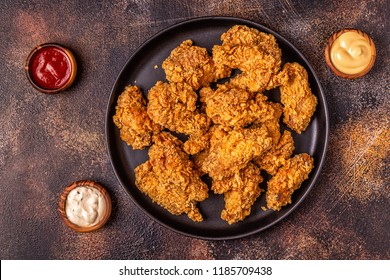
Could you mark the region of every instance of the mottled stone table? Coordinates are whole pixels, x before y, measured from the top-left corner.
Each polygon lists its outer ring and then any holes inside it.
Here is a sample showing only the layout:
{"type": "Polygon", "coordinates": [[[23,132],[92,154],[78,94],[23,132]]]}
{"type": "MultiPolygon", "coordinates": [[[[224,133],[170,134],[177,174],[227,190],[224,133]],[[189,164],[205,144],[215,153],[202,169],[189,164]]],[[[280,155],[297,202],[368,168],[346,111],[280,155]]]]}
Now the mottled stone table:
{"type": "Polygon", "coordinates": [[[0,69],[0,179],[0,259],[390,259],[389,122],[390,116],[389,103],[390,68],[389,1],[311,1],[307,0],[253,1],[170,1],[46,1],[42,0],[32,1],[7,0],[0,3],[1,64],[0,69]],[[330,113],[330,138],[326,163],[317,183],[301,205],[286,219],[265,231],[245,238],[228,241],[208,241],[187,237],[165,228],[145,215],[131,200],[117,180],[111,166],[105,144],[105,112],[111,89],[119,72],[131,54],[149,37],[173,24],[195,17],[213,15],[242,17],[258,22],[279,33],[295,45],[308,59],[313,66],[324,88],[330,113]],[[95,179],[107,188],[113,200],[113,215],[105,227],[93,233],[77,234],[65,226],[57,212],[57,204],[63,188],[72,182],[81,179],[95,179]],[[38,44],[51,41],[61,43],[74,50],[80,65],[76,83],[65,93],[51,96],[39,93],[28,84],[23,67],[29,51],[38,44]],[[368,76],[352,81],[338,78],[326,67],[323,52],[327,38],[334,32],[345,27],[359,28],[371,35],[377,46],[377,61],[368,76]]]}

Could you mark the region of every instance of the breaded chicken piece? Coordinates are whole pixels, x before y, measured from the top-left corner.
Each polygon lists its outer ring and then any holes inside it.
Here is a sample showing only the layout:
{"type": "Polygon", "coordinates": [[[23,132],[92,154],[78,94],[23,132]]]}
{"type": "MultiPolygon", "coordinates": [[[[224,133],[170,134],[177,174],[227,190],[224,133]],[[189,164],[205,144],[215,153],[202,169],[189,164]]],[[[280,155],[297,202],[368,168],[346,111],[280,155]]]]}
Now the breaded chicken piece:
{"type": "Polygon", "coordinates": [[[192,159],[194,163],[194,167],[199,171],[202,176],[207,173],[206,167],[204,163],[210,152],[210,147],[214,147],[216,143],[218,143],[223,137],[227,136],[228,132],[224,130],[221,126],[217,125],[213,125],[206,133],[202,134],[194,134],[190,135],[189,139],[184,143],[184,151],[189,154],[193,155],[192,159]]]}
{"type": "Polygon", "coordinates": [[[200,90],[201,101],[203,102],[206,114],[215,124],[219,124],[225,127],[237,128],[244,127],[252,123],[261,119],[268,118],[269,114],[268,109],[268,104],[266,103],[267,97],[261,94],[256,95],[244,89],[238,88],[228,83],[219,86],[215,91],[210,88],[204,88],[200,90]]]}
{"type": "Polygon", "coordinates": [[[243,25],[235,25],[227,31],[221,35],[221,39],[223,42],[223,44],[234,45],[258,45],[265,49],[269,53],[275,56],[279,55],[280,51],[275,38],[272,34],[265,33],[253,28],[243,25]]]}
{"type": "Polygon", "coordinates": [[[211,145],[209,151],[206,151],[207,155],[205,159],[201,163],[201,170],[210,175],[215,181],[231,175],[237,172],[243,168],[255,157],[259,156],[272,147],[272,138],[268,136],[267,127],[263,126],[258,128],[248,128],[246,129],[242,128],[231,131],[211,145]]]}
{"type": "Polygon", "coordinates": [[[215,183],[228,186],[229,190],[224,193],[225,207],[221,214],[221,218],[231,224],[241,221],[246,217],[250,215],[252,206],[256,200],[260,196],[261,190],[259,185],[263,180],[258,167],[254,163],[249,163],[247,166],[234,175],[223,179],[215,183]]]}
{"type": "Polygon", "coordinates": [[[196,133],[192,134],[189,138],[184,144],[184,151],[190,155],[194,155],[210,147],[215,145],[220,139],[226,136],[231,129],[227,129],[219,125],[212,125],[207,132],[203,133],[196,133]]]}
{"type": "Polygon", "coordinates": [[[298,189],[301,185],[303,181],[307,179],[309,174],[314,166],[314,160],[310,155],[303,153],[304,154],[299,154],[288,160],[286,162],[278,171],[275,176],[271,178],[268,182],[268,186],[266,194],[267,207],[273,210],[278,211],[284,206],[292,202],[291,198],[294,191],[298,189]]]}
{"type": "Polygon", "coordinates": [[[280,167],[286,163],[286,162],[291,156],[295,148],[294,143],[292,136],[290,132],[286,130],[280,138],[278,144],[274,147],[269,150],[259,157],[255,157],[254,161],[261,169],[266,171],[269,175],[275,175],[280,167]]]}
{"type": "Polygon", "coordinates": [[[273,75],[277,74],[280,68],[281,61],[281,57],[274,57],[273,55],[269,54],[260,46],[249,46],[245,45],[233,46],[225,45],[219,46],[217,45],[213,47],[213,56],[216,65],[221,65],[230,67],[232,69],[238,69],[243,72],[230,79],[230,82],[237,87],[243,88],[252,92],[261,92],[266,89],[273,75]]]}
{"type": "Polygon", "coordinates": [[[233,85],[254,92],[261,92],[266,89],[272,77],[279,71],[281,63],[281,51],[273,35],[261,32],[256,29],[241,25],[235,25],[221,36],[222,44],[213,46],[213,58],[216,69],[216,74],[217,78],[224,78],[223,74],[230,73],[225,69],[238,69],[243,72],[230,80],[233,85]]]}
{"type": "Polygon", "coordinates": [[[185,213],[188,217],[194,221],[199,222],[204,219],[196,205],[196,203],[205,200],[208,196],[208,187],[200,178],[198,172],[193,168],[193,164],[189,157],[182,149],[183,144],[180,140],[169,133],[165,132],[161,133],[153,137],[153,144],[149,150],[149,155],[150,159],[146,162],[135,168],[135,183],[138,188],[155,202],[166,209],[171,213],[177,215],[185,213]]]}
{"type": "MultiPolygon", "coordinates": [[[[257,181],[256,177],[260,176],[260,170],[254,163],[250,162],[246,165],[246,166],[239,171],[231,175],[218,180],[213,180],[211,187],[211,190],[216,194],[223,194],[239,186],[247,176],[243,176],[248,174],[252,174],[254,175],[253,180],[257,181]],[[256,172],[253,171],[256,170],[256,172]]],[[[263,180],[261,177],[261,181],[263,180]]]]}
{"type": "Polygon", "coordinates": [[[148,98],[147,113],[153,121],[174,132],[187,134],[188,135],[197,132],[206,131],[210,124],[209,118],[203,113],[199,112],[196,107],[197,95],[195,91],[186,83],[164,83],[159,81],[148,91],[148,98]]]}
{"type": "Polygon", "coordinates": [[[260,156],[254,158],[254,162],[263,170],[265,170],[270,174],[274,175],[279,167],[284,163],[283,158],[288,159],[294,149],[294,144],[293,139],[290,132],[286,131],[281,139],[280,124],[279,124],[283,109],[282,104],[276,103],[268,102],[268,114],[265,115],[269,118],[259,120],[259,122],[252,125],[251,127],[258,127],[263,125],[267,128],[269,137],[272,137],[272,148],[260,156]],[[291,153],[287,152],[292,148],[291,153]]]}
{"type": "Polygon", "coordinates": [[[207,174],[207,172],[205,164],[204,164],[209,154],[210,149],[206,149],[192,156],[192,160],[194,164],[194,168],[199,171],[200,176],[207,174]]]}
{"type": "Polygon", "coordinates": [[[299,63],[286,63],[283,67],[282,71],[278,74],[278,79],[280,84],[281,102],[284,107],[283,115],[284,114],[283,122],[290,128],[299,134],[306,129],[310,122],[311,118],[315,111],[317,103],[317,99],[315,95],[313,95],[309,84],[307,71],[299,63]]]}
{"type": "Polygon", "coordinates": [[[184,142],[184,150],[187,154],[192,155],[198,154],[200,152],[208,148],[209,148],[210,142],[210,138],[212,134],[213,129],[211,129],[215,126],[212,126],[209,131],[205,132],[207,133],[201,133],[203,132],[191,134],[186,142],[184,142]]]}
{"type": "Polygon", "coordinates": [[[165,71],[167,80],[172,83],[180,83],[184,82],[189,84],[195,91],[202,87],[207,86],[215,79],[214,72],[214,63],[206,48],[194,46],[192,40],[186,40],[173,50],[168,58],[163,62],[162,67],[165,71]]]}
{"type": "Polygon", "coordinates": [[[254,69],[251,71],[241,73],[231,79],[230,81],[233,85],[244,88],[252,92],[263,92],[264,90],[268,90],[268,84],[272,77],[272,76],[276,74],[276,72],[272,72],[267,69],[264,69],[260,68],[258,69],[254,69]]]}
{"type": "MultiPolygon", "coordinates": [[[[227,47],[226,52],[230,50],[232,55],[232,47],[239,46],[258,46],[262,48],[266,53],[276,57],[279,61],[281,56],[281,51],[278,45],[274,36],[270,34],[265,33],[253,28],[243,25],[235,25],[227,31],[221,35],[222,45],[227,47]]],[[[217,60],[216,66],[222,64],[232,64],[231,68],[237,68],[241,64],[245,70],[250,70],[250,67],[253,63],[244,56],[239,56],[234,59],[228,59],[228,61],[223,61],[217,58],[212,58],[217,60]]],[[[221,46],[217,45],[215,46],[218,48],[221,46]]]]}
{"type": "Polygon", "coordinates": [[[265,125],[266,126],[268,130],[268,134],[272,137],[273,141],[273,147],[275,147],[278,143],[280,139],[281,135],[280,128],[280,118],[282,114],[283,110],[283,108],[281,104],[277,103],[267,102],[268,107],[266,108],[268,109],[266,114],[263,115],[266,116],[260,119],[259,118],[260,123],[265,125]]]}
{"type": "Polygon", "coordinates": [[[127,86],[118,98],[116,108],[115,106],[116,112],[113,118],[114,123],[120,130],[120,138],[135,149],[142,149],[152,144],[152,135],[160,132],[162,128],[151,120],[147,114],[146,107],[146,103],[141,91],[137,86],[127,86]]]}

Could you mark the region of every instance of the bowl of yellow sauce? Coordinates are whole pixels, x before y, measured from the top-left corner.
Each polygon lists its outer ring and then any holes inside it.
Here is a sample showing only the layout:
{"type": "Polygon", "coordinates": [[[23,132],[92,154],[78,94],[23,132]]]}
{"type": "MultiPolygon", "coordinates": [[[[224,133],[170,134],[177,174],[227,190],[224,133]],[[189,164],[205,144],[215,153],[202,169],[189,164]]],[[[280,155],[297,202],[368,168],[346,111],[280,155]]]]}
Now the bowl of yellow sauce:
{"type": "Polygon", "coordinates": [[[361,77],[365,75],[370,71],[374,64],[376,56],[376,50],[374,42],[369,35],[357,29],[344,29],[335,33],[328,40],[325,50],[325,58],[328,66],[337,76],[348,79],[353,79],[361,77]]]}

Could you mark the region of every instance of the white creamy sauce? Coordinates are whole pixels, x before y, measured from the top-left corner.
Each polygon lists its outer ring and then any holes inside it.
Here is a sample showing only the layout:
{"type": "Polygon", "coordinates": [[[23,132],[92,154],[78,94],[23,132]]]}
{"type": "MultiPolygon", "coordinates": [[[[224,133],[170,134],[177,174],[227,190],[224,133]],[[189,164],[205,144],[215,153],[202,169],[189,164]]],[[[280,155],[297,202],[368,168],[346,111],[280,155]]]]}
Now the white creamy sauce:
{"type": "Polygon", "coordinates": [[[106,204],[103,196],[97,189],[86,186],[80,186],[72,190],[68,195],[66,200],[65,211],[68,218],[71,222],[79,226],[84,227],[90,227],[95,225],[101,221],[103,217],[106,210],[106,204]]]}

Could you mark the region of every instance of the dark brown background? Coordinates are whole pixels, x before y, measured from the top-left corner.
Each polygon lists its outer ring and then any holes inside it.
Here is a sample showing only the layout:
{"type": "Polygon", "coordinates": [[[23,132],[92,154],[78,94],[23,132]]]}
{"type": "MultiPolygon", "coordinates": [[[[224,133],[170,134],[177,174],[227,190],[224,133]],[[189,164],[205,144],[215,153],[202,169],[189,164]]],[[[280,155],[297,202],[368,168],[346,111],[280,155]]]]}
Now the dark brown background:
{"type": "Polygon", "coordinates": [[[390,259],[389,123],[390,47],[388,1],[311,1],[307,0],[253,1],[98,1],[12,1],[0,2],[1,35],[0,56],[1,97],[0,106],[1,125],[0,130],[0,259],[390,259]],[[105,112],[111,89],[119,72],[129,57],[146,39],[170,25],[195,17],[214,15],[243,17],[264,25],[279,33],[295,45],[310,61],[318,75],[326,94],[330,116],[330,135],[327,161],[316,185],[298,209],[280,223],[256,235],[232,241],[206,241],[183,236],[161,226],[152,220],[136,207],[119,184],[111,167],[105,144],[105,112]],[[93,233],[77,234],[64,225],[57,212],[57,204],[62,190],[72,182],[81,179],[95,179],[107,188],[113,200],[114,207],[112,217],[104,228],[93,233]],[[75,51],[80,67],[76,83],[65,93],[51,96],[36,92],[28,83],[23,68],[27,56],[32,47],[45,42],[59,42],[75,51]],[[323,51],[327,38],[334,32],[346,27],[359,28],[371,35],[377,47],[377,61],[368,76],[352,81],[339,79],[329,71],[324,62],[323,51]]]}

